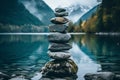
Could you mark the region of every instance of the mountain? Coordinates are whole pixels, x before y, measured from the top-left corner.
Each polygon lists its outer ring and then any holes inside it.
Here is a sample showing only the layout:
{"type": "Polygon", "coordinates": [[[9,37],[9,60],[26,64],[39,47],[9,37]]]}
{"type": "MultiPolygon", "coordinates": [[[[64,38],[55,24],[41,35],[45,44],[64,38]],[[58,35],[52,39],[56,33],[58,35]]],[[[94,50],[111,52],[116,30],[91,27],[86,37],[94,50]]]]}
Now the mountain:
{"type": "Polygon", "coordinates": [[[69,14],[68,18],[74,22],[76,22],[82,14],[89,10],[91,8],[88,6],[86,6],[78,4],[73,4],[75,5],[72,5],[68,7],[66,7],[66,8],[69,13],[69,14]]]}
{"type": "Polygon", "coordinates": [[[3,24],[18,25],[30,24],[37,25],[42,25],[43,23],[36,17],[31,14],[24,6],[24,5],[17,0],[0,0],[0,23],[3,24]]]}
{"type": "Polygon", "coordinates": [[[43,25],[47,25],[50,24],[50,19],[54,17],[54,13],[52,9],[42,0],[20,0],[29,12],[35,16],[41,21],[43,21],[41,22],[45,24],[43,25]]]}
{"type": "Polygon", "coordinates": [[[53,11],[56,7],[59,7],[66,8],[69,13],[68,19],[72,21],[73,22],[77,22],[83,14],[84,14],[91,9],[96,5],[100,3],[100,0],[99,1],[97,0],[44,0],[46,4],[50,6],[50,9],[51,7],[53,11]]]}

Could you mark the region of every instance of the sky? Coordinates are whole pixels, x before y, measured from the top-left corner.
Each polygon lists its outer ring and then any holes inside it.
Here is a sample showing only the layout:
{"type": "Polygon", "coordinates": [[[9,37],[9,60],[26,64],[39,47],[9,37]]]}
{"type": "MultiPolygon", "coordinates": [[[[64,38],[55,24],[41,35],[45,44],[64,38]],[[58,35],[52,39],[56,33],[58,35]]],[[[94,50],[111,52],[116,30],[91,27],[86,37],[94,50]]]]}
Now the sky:
{"type": "MultiPolygon", "coordinates": [[[[88,9],[86,10],[78,14],[78,13],[75,14],[71,16],[69,15],[70,16],[66,17],[74,22],[78,21],[78,20],[82,15],[88,11],[89,11],[89,9],[90,9],[96,5],[98,4],[97,0],[43,0],[54,12],[55,8],[59,7],[63,8],[67,7],[68,8],[73,7],[71,8],[77,9],[77,7],[75,7],[75,5],[79,5],[80,3],[80,6],[85,6],[90,8],[88,9]],[[74,4],[74,7],[71,6],[73,6],[74,4]]],[[[73,11],[73,10],[72,9],[72,11],[73,11]]]]}
{"type": "Polygon", "coordinates": [[[46,4],[47,3],[53,10],[57,7],[67,7],[73,4],[80,4],[89,6],[93,6],[93,5],[97,4],[97,0],[44,0],[46,4]]]}

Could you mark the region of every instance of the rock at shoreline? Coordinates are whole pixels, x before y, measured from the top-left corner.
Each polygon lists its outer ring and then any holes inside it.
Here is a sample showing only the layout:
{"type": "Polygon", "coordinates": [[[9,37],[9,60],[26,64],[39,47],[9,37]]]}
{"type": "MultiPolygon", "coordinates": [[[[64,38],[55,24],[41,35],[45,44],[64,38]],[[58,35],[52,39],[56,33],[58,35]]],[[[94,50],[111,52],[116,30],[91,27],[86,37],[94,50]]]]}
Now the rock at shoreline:
{"type": "Polygon", "coordinates": [[[68,77],[72,76],[70,77],[74,76],[72,77],[77,77],[76,72],[77,74],[78,68],[76,64],[75,64],[73,60],[69,59],[65,60],[53,60],[45,64],[45,65],[42,69],[41,71],[43,76],[44,77],[53,78],[51,77],[56,78],[57,77],[58,78],[68,77]]]}
{"type": "Polygon", "coordinates": [[[52,18],[51,21],[52,23],[57,24],[65,24],[70,21],[66,18],[62,17],[54,17],[56,18],[52,18]]]}
{"type": "Polygon", "coordinates": [[[114,80],[115,76],[115,74],[111,72],[98,72],[94,73],[89,73],[85,74],[84,78],[86,79],[84,80],[114,80]]]}
{"type": "Polygon", "coordinates": [[[67,28],[68,28],[68,26],[61,24],[54,24],[49,26],[49,31],[52,32],[56,32],[65,33],[67,28]]]}
{"type": "Polygon", "coordinates": [[[58,17],[68,16],[68,12],[55,12],[55,16],[58,17]]]}
{"type": "Polygon", "coordinates": [[[76,80],[76,78],[70,77],[58,78],[43,78],[43,77],[39,80],[76,80]]]}
{"type": "Polygon", "coordinates": [[[48,52],[48,54],[51,58],[56,59],[62,60],[63,59],[67,59],[71,57],[69,56],[71,56],[69,52],[48,52]]]}
{"type": "Polygon", "coordinates": [[[73,47],[69,44],[65,43],[66,44],[58,43],[51,43],[50,47],[48,49],[52,52],[56,52],[60,51],[58,52],[68,50],[72,48],[73,47]]]}
{"type": "Polygon", "coordinates": [[[55,8],[55,12],[65,12],[67,10],[64,8],[55,8]]]}
{"type": "Polygon", "coordinates": [[[52,34],[48,35],[48,39],[50,42],[61,43],[66,43],[70,40],[71,36],[72,35],[68,34],[56,33],[57,34],[52,34]]]}

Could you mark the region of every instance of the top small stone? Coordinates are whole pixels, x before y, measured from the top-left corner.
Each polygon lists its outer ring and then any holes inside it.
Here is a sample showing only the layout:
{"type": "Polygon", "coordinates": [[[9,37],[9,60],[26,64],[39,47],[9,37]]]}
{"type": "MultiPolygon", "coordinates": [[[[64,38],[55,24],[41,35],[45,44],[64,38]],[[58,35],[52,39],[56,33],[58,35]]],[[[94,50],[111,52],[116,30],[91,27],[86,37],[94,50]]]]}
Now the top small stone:
{"type": "Polygon", "coordinates": [[[56,7],[55,12],[65,12],[67,10],[63,8],[57,8],[56,7]]]}

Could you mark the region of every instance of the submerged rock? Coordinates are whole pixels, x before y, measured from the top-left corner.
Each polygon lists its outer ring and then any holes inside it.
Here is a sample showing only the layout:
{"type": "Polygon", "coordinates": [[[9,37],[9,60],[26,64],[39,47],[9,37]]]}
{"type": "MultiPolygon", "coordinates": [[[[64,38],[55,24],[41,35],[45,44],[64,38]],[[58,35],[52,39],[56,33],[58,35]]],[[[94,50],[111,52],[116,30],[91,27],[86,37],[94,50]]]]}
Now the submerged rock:
{"type": "Polygon", "coordinates": [[[71,56],[69,52],[48,52],[48,54],[51,58],[56,59],[67,59],[71,57],[69,56],[71,56]]]}
{"type": "Polygon", "coordinates": [[[7,80],[11,77],[9,76],[8,75],[1,72],[0,73],[0,80],[7,80]]]}
{"type": "Polygon", "coordinates": [[[66,18],[62,17],[54,17],[56,18],[52,18],[51,21],[52,23],[57,24],[65,24],[70,21],[66,18]]]}
{"type": "Polygon", "coordinates": [[[65,12],[67,10],[64,8],[55,8],[55,12],[65,12]]]}
{"type": "Polygon", "coordinates": [[[65,33],[68,26],[61,24],[54,24],[49,26],[49,31],[52,32],[56,32],[65,33]]]}
{"type": "Polygon", "coordinates": [[[55,16],[58,17],[68,16],[68,12],[55,12],[55,16]]]}
{"type": "Polygon", "coordinates": [[[84,80],[114,80],[115,76],[115,74],[111,72],[98,72],[94,73],[89,73],[85,74],[84,78],[86,79],[84,80]]]}
{"type": "Polygon", "coordinates": [[[48,39],[50,42],[61,43],[66,43],[70,40],[71,36],[68,34],[56,33],[57,34],[52,34],[48,35],[48,39]]]}
{"type": "Polygon", "coordinates": [[[120,80],[120,75],[118,73],[115,77],[115,80],[120,80]]]}
{"type": "MultiPolygon", "coordinates": [[[[42,76],[43,75],[39,72],[34,73],[36,74],[29,80],[40,80],[42,76]]],[[[47,79],[46,78],[46,80],[47,80],[47,79]]]]}
{"type": "Polygon", "coordinates": [[[76,74],[78,70],[78,68],[76,64],[75,64],[73,60],[69,59],[65,60],[54,60],[50,61],[47,63],[45,65],[42,69],[41,72],[44,78],[45,77],[51,78],[55,78],[58,77],[56,78],[70,77],[70,76],[76,78],[77,77],[76,74]]]}
{"type": "Polygon", "coordinates": [[[65,44],[61,43],[51,43],[50,47],[48,49],[53,52],[57,52],[60,51],[58,52],[68,50],[72,48],[72,46],[70,44],[64,43],[65,44]]]}

